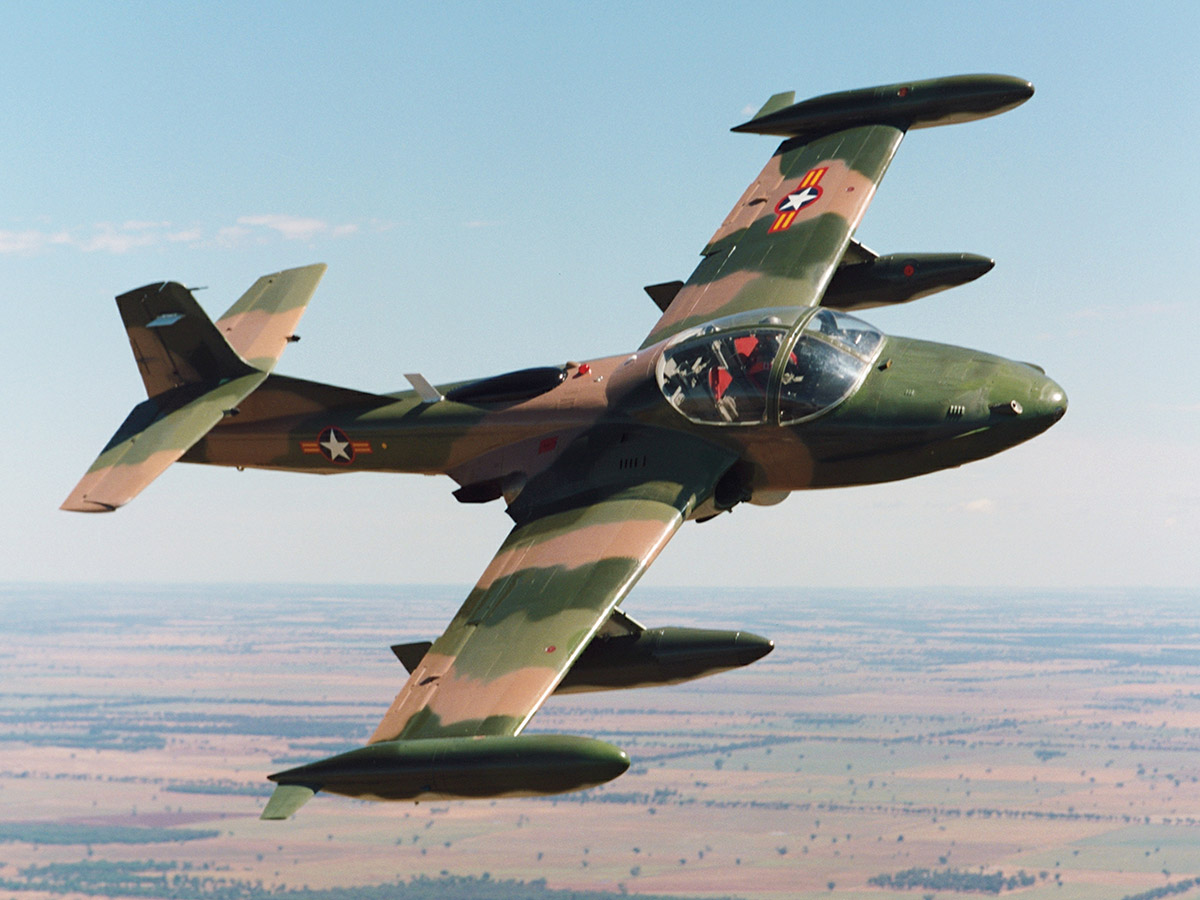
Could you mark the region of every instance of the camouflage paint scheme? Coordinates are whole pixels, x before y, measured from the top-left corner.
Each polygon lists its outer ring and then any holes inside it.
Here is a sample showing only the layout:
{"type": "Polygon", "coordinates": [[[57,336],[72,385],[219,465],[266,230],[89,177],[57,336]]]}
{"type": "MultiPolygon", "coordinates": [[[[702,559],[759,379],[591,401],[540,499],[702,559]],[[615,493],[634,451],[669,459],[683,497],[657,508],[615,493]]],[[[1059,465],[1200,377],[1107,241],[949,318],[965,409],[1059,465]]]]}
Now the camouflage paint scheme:
{"type": "Polygon", "coordinates": [[[451,475],[462,487],[454,495],[465,503],[504,498],[515,527],[437,642],[393,648],[412,672],[365,748],[270,776],[278,785],[263,818],[286,818],[318,790],[378,799],[520,795],[577,789],[615,777],[629,765],[621,750],[594,739],[519,734],[557,687],[584,690],[666,683],[746,664],[771,650],[770,641],[743,633],[677,629],[646,631],[617,607],[684,520],[710,518],[742,502],[773,504],[794,490],[885,482],[939,470],[991,455],[1039,434],[1064,415],[1066,396],[1039,368],[962,348],[885,335],[833,312],[904,302],[981,276],[993,263],[971,253],[877,256],[851,237],[907,130],[994,115],[1028,100],[1033,86],[1008,76],[976,75],[883,86],[792,103],[792,94],[775,95],[752,120],[734,129],[786,138],[703,249],[703,260],[688,280],[646,288],[663,314],[637,352],[436,387],[413,375],[414,389],[382,396],[270,374],[325,269],[320,264],[264,277],[213,325],[185,288],[173,283],[150,285],[117,298],[150,399],[134,410],[62,507],[79,511],[109,511],[125,504],[174,461],[328,474],[361,470],[451,475]],[[764,345],[772,348],[753,385],[751,358],[764,345]],[[805,407],[812,390],[832,398],[805,407]]]}

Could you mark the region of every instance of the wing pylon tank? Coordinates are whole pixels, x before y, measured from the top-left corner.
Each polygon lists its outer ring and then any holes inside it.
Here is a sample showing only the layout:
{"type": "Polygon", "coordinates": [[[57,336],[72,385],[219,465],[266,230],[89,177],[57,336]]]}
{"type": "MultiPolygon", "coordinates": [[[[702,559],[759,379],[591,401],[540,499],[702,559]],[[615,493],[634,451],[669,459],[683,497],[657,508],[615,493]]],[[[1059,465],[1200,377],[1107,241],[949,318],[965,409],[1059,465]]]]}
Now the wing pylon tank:
{"type": "Polygon", "coordinates": [[[866,262],[839,266],[822,299],[822,306],[847,311],[904,303],[975,280],[994,268],[994,261],[984,256],[966,253],[916,253],[879,256],[866,262]]]}
{"type": "MultiPolygon", "coordinates": [[[[645,629],[622,615],[618,633],[602,633],[593,639],[555,689],[556,694],[573,693],[676,684],[747,665],[767,655],[774,647],[773,642],[750,632],[679,627],[645,629]]],[[[415,670],[430,647],[430,641],[393,645],[392,650],[409,672],[415,670]]]]}

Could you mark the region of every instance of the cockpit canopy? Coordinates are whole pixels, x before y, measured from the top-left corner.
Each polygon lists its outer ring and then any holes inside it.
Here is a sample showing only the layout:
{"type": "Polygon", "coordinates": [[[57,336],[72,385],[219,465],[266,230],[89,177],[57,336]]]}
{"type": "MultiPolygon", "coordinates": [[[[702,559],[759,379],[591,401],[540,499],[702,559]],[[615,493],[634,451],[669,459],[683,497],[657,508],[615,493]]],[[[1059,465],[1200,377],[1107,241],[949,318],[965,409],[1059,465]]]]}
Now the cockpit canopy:
{"type": "Polygon", "coordinates": [[[680,335],[659,357],[657,378],[664,395],[679,412],[694,422],[727,425],[752,425],[774,420],[782,424],[802,422],[827,412],[849,397],[861,384],[882,347],[884,336],[874,327],[854,317],[828,309],[818,308],[795,328],[786,327],[779,318],[759,315],[752,325],[743,317],[709,324],[680,335]]]}

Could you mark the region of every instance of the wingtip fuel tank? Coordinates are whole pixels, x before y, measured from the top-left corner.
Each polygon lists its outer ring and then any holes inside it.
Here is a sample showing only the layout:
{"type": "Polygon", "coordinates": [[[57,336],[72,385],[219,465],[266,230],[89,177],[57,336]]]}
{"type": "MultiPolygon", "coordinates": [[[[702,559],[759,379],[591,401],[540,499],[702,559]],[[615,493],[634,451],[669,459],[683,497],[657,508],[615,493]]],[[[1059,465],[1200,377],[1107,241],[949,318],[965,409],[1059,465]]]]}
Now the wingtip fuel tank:
{"type": "Polygon", "coordinates": [[[889,124],[905,130],[971,121],[1008,111],[1029,99],[1035,90],[1030,82],[1013,76],[986,74],[973,74],[899,83],[827,94],[778,109],[770,109],[770,102],[752,120],[730,129],[734,132],[809,138],[860,125],[889,124]]]}
{"type": "Polygon", "coordinates": [[[631,760],[622,749],[601,740],[578,736],[541,734],[537,735],[436,738],[379,742],[269,776],[281,798],[274,806],[286,817],[317,790],[368,800],[412,801],[548,795],[584,789],[612,780],[627,771],[631,760]]]}

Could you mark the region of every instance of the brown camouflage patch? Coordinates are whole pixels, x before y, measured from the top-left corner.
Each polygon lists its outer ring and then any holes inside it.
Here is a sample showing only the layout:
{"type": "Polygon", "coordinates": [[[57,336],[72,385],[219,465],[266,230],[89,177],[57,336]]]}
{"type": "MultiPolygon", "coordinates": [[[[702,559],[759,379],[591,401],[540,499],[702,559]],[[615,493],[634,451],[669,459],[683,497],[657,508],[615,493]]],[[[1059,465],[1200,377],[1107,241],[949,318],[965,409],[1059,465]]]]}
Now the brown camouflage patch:
{"type": "Polygon", "coordinates": [[[523,569],[552,567],[564,564],[573,568],[591,563],[604,558],[619,558],[642,559],[648,554],[655,558],[673,532],[665,530],[663,521],[654,520],[640,521],[626,520],[592,525],[568,531],[537,542],[527,542],[501,550],[487,567],[476,585],[476,590],[488,590],[497,582],[523,569]]]}

